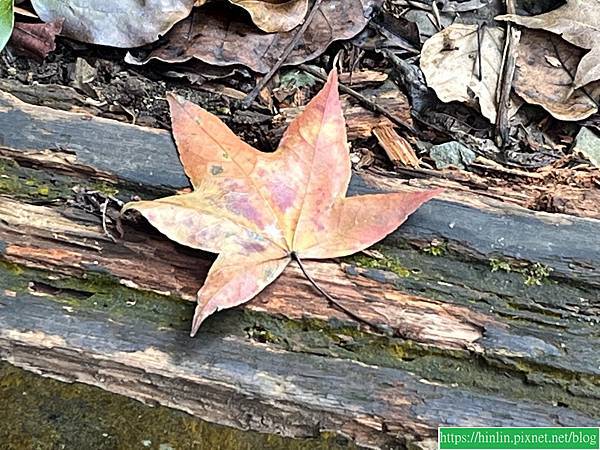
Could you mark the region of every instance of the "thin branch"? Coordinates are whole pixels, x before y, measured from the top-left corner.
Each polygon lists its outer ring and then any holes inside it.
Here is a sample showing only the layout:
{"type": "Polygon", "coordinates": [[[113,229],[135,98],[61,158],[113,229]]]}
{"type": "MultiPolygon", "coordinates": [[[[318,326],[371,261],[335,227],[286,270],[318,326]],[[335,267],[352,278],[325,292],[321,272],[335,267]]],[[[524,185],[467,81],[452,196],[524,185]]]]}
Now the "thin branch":
{"type": "MultiPolygon", "coordinates": [[[[509,22],[506,29],[505,36],[505,42],[500,71],[500,78],[498,82],[496,95],[497,113],[495,127],[496,144],[502,147],[506,147],[509,141],[509,121],[510,97],[516,66],[516,61],[519,41],[521,32],[509,22]]],[[[516,13],[515,4],[515,0],[506,0],[506,5],[507,13],[512,14],[516,13]]]]}
{"type": "Polygon", "coordinates": [[[285,49],[275,64],[271,68],[269,72],[260,80],[249,94],[245,98],[242,102],[241,107],[246,110],[252,103],[261,91],[267,84],[285,61],[287,60],[292,51],[297,45],[299,41],[312,21],[318,10],[322,0],[315,0],[315,1],[308,15],[301,26],[297,30],[292,40],[285,49]]]}
{"type": "MultiPolygon", "coordinates": [[[[339,90],[344,93],[348,94],[357,100],[365,107],[388,118],[392,123],[406,131],[417,134],[417,131],[411,126],[398,118],[385,108],[381,106],[354,90],[340,83],[339,86],[339,90]]],[[[308,73],[314,77],[325,83],[327,79],[323,75],[311,67],[304,64],[297,66],[302,70],[308,73]]]]}
{"type": "Polygon", "coordinates": [[[482,68],[482,34],[484,30],[483,25],[478,24],[477,31],[477,72],[478,79],[481,83],[483,77],[482,68]]]}
{"type": "Polygon", "coordinates": [[[358,322],[369,326],[375,330],[379,330],[380,327],[376,324],[361,317],[357,315],[342,305],[335,299],[329,294],[320,287],[313,278],[309,275],[304,266],[302,262],[295,252],[292,252],[291,255],[292,259],[296,261],[301,270],[304,275],[317,291],[323,295],[330,303],[333,306],[347,315],[354,320],[358,322]]]}
{"type": "Polygon", "coordinates": [[[107,208],[110,201],[110,199],[106,198],[101,207],[102,221],[102,227],[105,234],[108,237],[115,243],[117,242],[116,238],[112,235],[108,229],[107,224],[107,208]]]}

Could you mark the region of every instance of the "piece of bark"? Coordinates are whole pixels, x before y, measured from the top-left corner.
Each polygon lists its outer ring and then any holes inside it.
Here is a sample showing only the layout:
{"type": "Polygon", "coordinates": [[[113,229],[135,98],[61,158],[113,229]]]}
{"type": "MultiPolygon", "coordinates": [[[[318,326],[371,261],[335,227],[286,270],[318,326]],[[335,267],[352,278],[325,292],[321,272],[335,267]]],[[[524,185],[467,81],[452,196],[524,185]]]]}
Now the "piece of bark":
{"type": "Polygon", "coordinates": [[[419,167],[419,161],[410,144],[407,140],[398,134],[391,125],[378,125],[373,129],[373,133],[384,150],[389,159],[394,165],[398,165],[410,167],[419,167]]]}
{"type": "Polygon", "coordinates": [[[374,449],[402,448],[409,445],[413,448],[434,449],[438,425],[533,426],[596,426],[595,418],[561,407],[550,407],[478,393],[466,393],[451,387],[429,383],[407,372],[308,354],[268,351],[263,347],[235,337],[211,333],[203,335],[201,342],[189,339],[184,332],[166,328],[134,316],[115,321],[102,312],[69,311],[53,301],[30,295],[15,301],[0,294],[0,357],[15,365],[59,380],[86,383],[152,404],[156,402],[191,413],[203,419],[243,429],[300,437],[316,436],[320,432],[334,430],[359,444],[374,449]]]}
{"type": "MultiPolygon", "coordinates": [[[[365,139],[371,137],[373,129],[380,125],[395,126],[387,117],[380,116],[357,104],[353,101],[349,95],[341,94],[342,107],[346,121],[348,138],[352,140],[355,139],[365,139]]],[[[398,90],[395,92],[389,91],[382,95],[377,101],[383,106],[391,110],[397,115],[399,119],[407,123],[412,123],[410,112],[410,106],[405,96],[398,90]]],[[[303,111],[302,107],[294,108],[282,108],[280,119],[286,126],[303,111]]]]}

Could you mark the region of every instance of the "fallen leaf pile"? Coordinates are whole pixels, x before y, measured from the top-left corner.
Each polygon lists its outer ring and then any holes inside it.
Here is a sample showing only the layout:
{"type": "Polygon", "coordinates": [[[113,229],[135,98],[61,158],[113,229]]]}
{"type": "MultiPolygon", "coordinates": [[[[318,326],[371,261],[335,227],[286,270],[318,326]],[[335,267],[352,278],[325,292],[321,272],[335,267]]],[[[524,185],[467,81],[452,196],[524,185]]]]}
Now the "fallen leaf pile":
{"type": "MultiPolygon", "coordinates": [[[[597,112],[600,94],[600,0],[569,0],[562,7],[541,15],[528,17],[513,14],[498,16],[496,20],[509,21],[531,29],[523,30],[517,51],[516,69],[513,84],[514,91],[526,102],[542,106],[555,117],[561,120],[582,120],[597,112]]],[[[502,62],[504,43],[503,29],[493,27],[455,23],[429,38],[424,44],[421,59],[421,67],[429,85],[443,102],[459,101],[478,106],[485,117],[494,122],[497,110],[496,93],[502,62]]]]}
{"type": "Polygon", "coordinates": [[[262,153],[242,141],[216,117],[200,107],[173,95],[169,96],[174,134],[183,166],[194,188],[193,192],[155,200],[129,203],[124,209],[136,209],[154,226],[171,239],[187,246],[219,254],[198,294],[198,304],[192,326],[192,336],[207,317],[217,311],[247,302],[277,278],[294,257],[309,259],[334,258],[352,254],[370,246],[394,230],[422,204],[437,194],[438,190],[413,193],[393,193],[346,197],[351,174],[349,154],[344,121],[337,88],[337,75],[332,71],[326,84],[288,128],[276,153],[262,153]]]}
{"type": "MultiPolygon", "coordinates": [[[[143,64],[153,59],[173,63],[196,59],[218,66],[242,64],[259,73],[266,73],[281,57],[285,48],[290,44],[307,16],[309,0],[151,0],[142,2],[134,0],[32,0],[32,7],[43,22],[63,21],[62,34],[78,41],[123,48],[133,48],[160,41],[143,55],[127,56],[126,61],[133,64],[143,64]]],[[[364,28],[375,10],[382,5],[383,0],[323,0],[285,64],[290,65],[302,63],[319,56],[333,41],[352,38],[364,28]]],[[[4,2],[9,9],[0,9],[0,50],[4,38],[8,39],[12,30],[13,12],[11,2],[4,2]]]]}
{"type": "MultiPolygon", "coordinates": [[[[240,64],[260,73],[266,73],[275,65],[286,47],[293,41],[296,30],[273,33],[266,33],[239,17],[225,11],[217,4],[204,6],[196,12],[177,24],[165,37],[164,43],[157,46],[148,54],[141,58],[127,57],[127,63],[144,64],[153,59],[171,63],[183,62],[195,58],[209,64],[220,66],[226,66],[240,64]]],[[[296,65],[317,57],[334,41],[348,39],[359,33],[366,25],[374,7],[382,2],[378,0],[328,0],[322,2],[318,12],[309,25],[298,44],[285,61],[283,65],[296,65]]]]}

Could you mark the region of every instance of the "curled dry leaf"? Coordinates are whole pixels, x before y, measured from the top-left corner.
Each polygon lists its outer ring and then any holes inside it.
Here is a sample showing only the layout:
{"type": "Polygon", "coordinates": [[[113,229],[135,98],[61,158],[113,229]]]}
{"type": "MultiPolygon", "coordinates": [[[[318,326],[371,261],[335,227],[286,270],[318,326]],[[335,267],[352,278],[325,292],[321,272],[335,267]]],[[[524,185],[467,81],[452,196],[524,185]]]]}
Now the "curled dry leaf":
{"type": "Polygon", "coordinates": [[[308,6],[308,0],[229,0],[230,2],[247,10],[257,27],[266,32],[281,32],[290,31],[301,23],[306,14],[308,6]]]}
{"type": "Polygon", "coordinates": [[[600,99],[600,80],[582,88],[573,91],[573,78],[572,78],[583,50],[578,48],[547,32],[535,30],[524,30],[520,40],[513,86],[516,93],[528,103],[540,105],[557,119],[571,121],[585,119],[598,111],[598,103],[600,99]]]}
{"type": "Polygon", "coordinates": [[[479,105],[483,115],[493,123],[496,117],[497,110],[496,99],[496,89],[501,65],[503,45],[503,30],[495,27],[479,27],[476,25],[454,24],[436,34],[426,41],[421,52],[421,68],[428,84],[443,102],[459,101],[475,106],[479,105]]]}
{"type": "Polygon", "coordinates": [[[507,20],[529,28],[542,29],[558,34],[568,42],[581,48],[590,50],[581,59],[575,73],[574,82],[574,87],[578,88],[600,79],[600,0],[568,0],[566,4],[557,9],[541,15],[531,17],[508,14],[496,17],[497,20],[507,20]]]}
{"type": "Polygon", "coordinates": [[[13,48],[19,52],[40,59],[44,59],[48,54],[56,49],[56,44],[55,39],[62,29],[63,19],[59,19],[46,23],[26,23],[16,22],[14,28],[9,44],[13,48]]]}
{"type": "Polygon", "coordinates": [[[36,12],[43,21],[48,22],[59,19],[64,17],[63,34],[77,40],[90,43],[120,47],[136,47],[155,41],[166,32],[177,22],[189,15],[195,0],[67,0],[32,0],[32,4],[36,12]]]}
{"type": "Polygon", "coordinates": [[[199,107],[176,96],[169,96],[174,134],[183,165],[194,189],[193,193],[127,204],[124,209],[137,209],[153,225],[170,238],[184,245],[219,254],[198,294],[198,304],[192,326],[192,336],[207,317],[217,311],[247,302],[277,278],[294,256],[310,259],[333,258],[351,254],[370,246],[394,230],[423,203],[439,192],[393,193],[346,197],[351,172],[344,120],[337,89],[337,75],[332,71],[324,88],[309,104],[301,115],[291,123],[275,153],[262,153],[242,141],[216,117],[199,107]]]}
{"type": "MultiPolygon", "coordinates": [[[[165,38],[165,43],[157,47],[144,58],[135,58],[128,54],[126,61],[133,64],[143,64],[152,59],[168,62],[183,62],[195,58],[209,64],[221,66],[240,64],[260,73],[267,73],[278,60],[286,47],[294,38],[295,30],[288,32],[267,34],[259,30],[253,25],[242,21],[237,17],[225,13],[215,5],[207,4],[185,20],[175,25],[165,38]]],[[[366,25],[375,7],[382,4],[382,0],[325,0],[296,47],[285,61],[284,65],[296,65],[319,56],[335,40],[349,39],[361,31],[366,25]]]]}

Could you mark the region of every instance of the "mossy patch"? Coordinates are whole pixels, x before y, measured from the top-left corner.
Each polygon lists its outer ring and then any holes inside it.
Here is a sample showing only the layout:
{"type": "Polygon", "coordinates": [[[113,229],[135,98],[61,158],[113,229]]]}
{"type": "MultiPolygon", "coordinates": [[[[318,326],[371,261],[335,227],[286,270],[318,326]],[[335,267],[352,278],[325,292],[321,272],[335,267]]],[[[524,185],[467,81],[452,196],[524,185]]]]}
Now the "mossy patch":
{"type": "Polygon", "coordinates": [[[73,195],[70,189],[73,185],[63,179],[59,176],[27,168],[22,167],[12,160],[0,157],[0,194],[10,195],[14,199],[27,199],[31,201],[37,201],[52,202],[73,195]]]}
{"type": "Polygon", "coordinates": [[[503,271],[507,273],[513,272],[521,274],[523,276],[524,284],[528,286],[539,286],[545,283],[549,282],[549,277],[553,269],[546,265],[539,263],[533,263],[513,261],[493,258],[490,261],[490,267],[492,272],[503,271]]]}
{"type": "Polygon", "coordinates": [[[64,173],[59,170],[45,170],[24,166],[11,159],[0,156],[0,194],[7,195],[14,199],[20,200],[31,203],[77,203],[79,194],[87,192],[98,193],[102,196],[107,197],[119,196],[121,200],[127,201],[137,195],[143,196],[144,199],[151,199],[172,194],[172,190],[137,186],[122,180],[108,180],[88,175],[80,177],[64,173]]]}
{"type": "Polygon", "coordinates": [[[377,257],[368,256],[362,252],[344,259],[344,261],[350,264],[355,264],[360,267],[374,269],[391,271],[393,273],[401,277],[408,277],[412,274],[410,270],[402,265],[400,259],[393,256],[385,255],[385,256],[377,251],[377,257]]]}
{"type": "Polygon", "coordinates": [[[57,449],[131,449],[184,450],[188,449],[209,450],[251,450],[255,449],[274,450],[298,450],[353,449],[358,448],[342,437],[329,433],[324,433],[315,438],[297,439],[245,431],[206,422],[182,412],[161,406],[151,407],[134,400],[79,383],[67,384],[39,376],[14,367],[6,363],[0,363],[0,441],[4,450],[57,449]]]}
{"type": "Polygon", "coordinates": [[[472,354],[465,350],[442,349],[417,343],[411,340],[385,336],[379,336],[342,325],[313,319],[298,321],[281,320],[264,314],[246,311],[240,321],[251,323],[246,329],[249,338],[280,347],[288,351],[309,353],[330,357],[356,360],[368,364],[402,369],[415,374],[419,377],[447,385],[505,397],[567,406],[600,418],[600,404],[596,401],[600,394],[600,387],[592,378],[521,361],[515,364],[506,364],[496,359],[472,354]],[[578,388],[580,395],[574,395],[578,388]],[[531,382],[535,377],[538,382],[531,382]]]}
{"type": "Polygon", "coordinates": [[[432,256],[436,256],[440,257],[446,255],[448,251],[446,242],[440,240],[434,239],[428,244],[423,248],[423,252],[432,256]]]}

